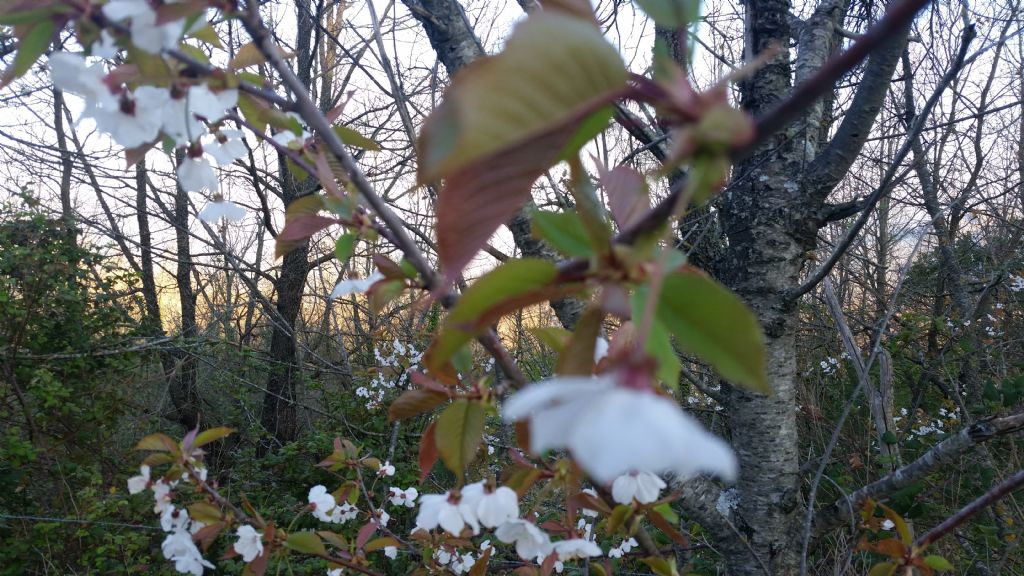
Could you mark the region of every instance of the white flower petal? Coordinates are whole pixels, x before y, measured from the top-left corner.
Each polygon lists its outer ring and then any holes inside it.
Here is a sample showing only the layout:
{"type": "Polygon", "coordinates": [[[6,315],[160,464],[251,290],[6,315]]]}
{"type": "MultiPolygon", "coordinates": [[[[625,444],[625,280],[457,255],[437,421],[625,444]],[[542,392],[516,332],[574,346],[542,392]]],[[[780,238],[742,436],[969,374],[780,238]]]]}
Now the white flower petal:
{"type": "Polygon", "coordinates": [[[204,190],[216,191],[218,187],[218,180],[215,171],[208,161],[202,157],[197,158],[187,157],[181,163],[177,170],[177,174],[180,186],[187,192],[198,192],[204,190]]]}
{"type": "Polygon", "coordinates": [[[581,539],[572,539],[553,543],[553,551],[558,554],[559,560],[564,561],[580,558],[584,558],[601,556],[603,552],[597,544],[589,540],[581,539]]]}
{"type": "Polygon", "coordinates": [[[517,553],[522,559],[530,561],[538,557],[545,557],[551,553],[552,547],[549,536],[533,524],[525,520],[517,519],[504,524],[495,530],[495,537],[503,543],[515,543],[517,553]]]}
{"type": "Polygon", "coordinates": [[[338,283],[330,295],[330,299],[334,299],[352,294],[359,294],[367,292],[375,283],[385,278],[379,271],[373,271],[375,272],[365,279],[349,279],[338,283]]]}
{"type": "Polygon", "coordinates": [[[618,387],[603,394],[590,404],[573,429],[567,445],[580,466],[598,482],[609,483],[622,474],[636,470],[671,471],[683,477],[690,477],[700,473],[715,474],[728,481],[734,480],[738,472],[738,465],[732,449],[724,441],[705,431],[697,421],[686,414],[672,401],[652,393],[618,387]]]}

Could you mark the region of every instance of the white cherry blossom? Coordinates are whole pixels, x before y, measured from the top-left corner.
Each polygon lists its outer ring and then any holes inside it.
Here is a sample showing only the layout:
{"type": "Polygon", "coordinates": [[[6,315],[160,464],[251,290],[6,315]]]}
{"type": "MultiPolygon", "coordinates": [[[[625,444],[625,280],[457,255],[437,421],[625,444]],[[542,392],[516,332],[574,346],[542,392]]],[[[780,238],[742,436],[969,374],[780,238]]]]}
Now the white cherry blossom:
{"type": "Polygon", "coordinates": [[[196,157],[186,156],[178,167],[177,170],[178,181],[183,190],[190,192],[199,192],[203,190],[209,190],[215,192],[218,188],[218,180],[215,171],[208,161],[202,156],[196,157]]]}
{"type": "Polygon", "coordinates": [[[145,0],[113,0],[103,6],[102,10],[104,15],[112,20],[118,21],[129,19],[132,43],[141,50],[154,54],[159,53],[163,50],[177,48],[179,40],[184,30],[184,20],[178,20],[157,25],[157,14],[153,7],[145,0]]]}
{"type": "Polygon", "coordinates": [[[515,491],[505,486],[499,487],[492,491],[488,492],[483,482],[478,482],[465,486],[462,490],[463,503],[472,508],[481,525],[488,528],[495,528],[509,521],[519,517],[518,497],[515,491]]]}
{"type": "Polygon", "coordinates": [[[233,546],[234,551],[241,555],[244,562],[250,562],[262,554],[264,549],[262,541],[262,535],[250,525],[246,524],[238,528],[237,535],[238,539],[233,546]]]}
{"type": "Polygon", "coordinates": [[[455,555],[449,565],[449,567],[455,575],[459,575],[469,571],[476,562],[474,557],[471,554],[467,553],[462,555],[455,555]]]}
{"type": "Polygon", "coordinates": [[[204,152],[208,154],[221,166],[226,166],[247,155],[247,150],[244,143],[244,133],[239,130],[225,129],[219,131],[216,135],[204,141],[203,146],[204,152]]]}
{"type": "Polygon", "coordinates": [[[334,299],[352,294],[365,293],[371,288],[373,284],[385,278],[380,272],[374,271],[371,275],[364,279],[349,279],[338,283],[330,295],[330,299],[334,299]]]}
{"type": "Polygon", "coordinates": [[[458,536],[467,526],[472,529],[474,535],[479,533],[479,523],[473,508],[459,498],[449,492],[441,494],[426,494],[419,497],[420,508],[416,520],[416,527],[429,531],[439,526],[446,531],[454,536],[458,536]]]}
{"type": "Polygon", "coordinates": [[[334,507],[329,514],[329,521],[338,524],[343,524],[358,517],[359,509],[349,502],[342,502],[334,507]]]}
{"type": "Polygon", "coordinates": [[[396,487],[391,487],[389,490],[388,497],[392,505],[399,506],[404,506],[410,508],[415,507],[415,502],[418,496],[418,491],[414,486],[404,490],[396,487]]]}
{"type": "Polygon", "coordinates": [[[642,504],[648,504],[657,500],[660,495],[660,491],[666,487],[665,482],[658,476],[649,472],[642,471],[628,473],[616,478],[612,485],[612,496],[616,503],[623,504],[631,504],[634,499],[642,504]]]}
{"type": "Polygon", "coordinates": [[[330,513],[336,506],[335,498],[327,490],[325,486],[321,485],[316,485],[310,489],[307,499],[312,509],[313,516],[325,522],[331,522],[332,520],[330,513]]]}
{"type": "Polygon", "coordinates": [[[163,511],[160,518],[161,528],[166,532],[174,532],[184,530],[187,528],[190,519],[186,510],[182,509],[177,509],[173,506],[169,505],[163,511]]]}
{"type": "Polygon", "coordinates": [[[138,494],[147,488],[150,484],[150,466],[143,464],[140,468],[140,475],[136,476],[130,477],[127,482],[129,494],[138,494]]]}
{"type": "Polygon", "coordinates": [[[157,479],[151,486],[153,493],[155,504],[153,509],[155,514],[162,514],[165,509],[171,505],[171,497],[170,492],[173,487],[161,479],[157,479]]]}
{"type": "Polygon", "coordinates": [[[384,463],[380,464],[377,473],[378,477],[387,477],[394,476],[395,472],[395,466],[391,465],[389,461],[385,461],[384,463]]]}
{"type": "Polygon", "coordinates": [[[204,559],[187,531],[181,530],[168,535],[163,542],[161,547],[165,558],[174,562],[176,571],[197,576],[202,576],[205,567],[214,569],[214,565],[204,559]]]}
{"type": "Polygon", "coordinates": [[[117,55],[119,50],[114,37],[106,28],[100,31],[100,38],[94,42],[90,47],[90,54],[95,57],[107,59],[113,59],[117,55]]]}
{"type": "Polygon", "coordinates": [[[189,88],[187,99],[190,112],[211,122],[215,122],[224,117],[227,111],[235,107],[238,102],[238,89],[229,89],[218,91],[213,91],[205,84],[198,84],[189,88]]]}
{"type": "Polygon", "coordinates": [[[83,55],[65,52],[55,52],[49,56],[48,61],[51,80],[55,87],[62,90],[82,97],[86,103],[81,116],[92,117],[98,108],[116,109],[118,105],[118,100],[105,82],[106,72],[103,65],[99,63],[88,65],[83,55]]]}
{"type": "Polygon", "coordinates": [[[694,419],[683,412],[675,402],[651,392],[621,386],[615,373],[594,377],[558,377],[529,386],[506,401],[502,412],[506,421],[529,420],[532,451],[538,454],[550,449],[568,449],[580,467],[599,483],[609,483],[619,476],[632,471],[672,472],[684,478],[701,473],[713,473],[730,482],[739,471],[735,455],[725,442],[709,433],[694,419]]]}
{"type": "Polygon", "coordinates": [[[552,546],[549,536],[532,523],[521,519],[516,519],[499,526],[495,531],[495,537],[502,542],[508,544],[515,543],[516,552],[523,560],[532,560],[538,557],[545,557],[552,552],[552,546]]]}
{"type": "Polygon", "coordinates": [[[216,223],[222,218],[230,222],[239,222],[246,216],[246,209],[235,203],[221,198],[216,198],[205,206],[198,216],[200,220],[210,223],[216,223]]]}
{"type": "Polygon", "coordinates": [[[91,114],[99,129],[107,133],[121,146],[131,149],[156,140],[163,124],[164,110],[170,98],[169,90],[150,86],[140,86],[131,95],[125,94],[116,105],[95,109],[91,114]]]}
{"type": "Polygon", "coordinates": [[[553,544],[553,551],[558,555],[558,559],[562,561],[600,556],[602,555],[602,550],[597,544],[590,540],[577,538],[573,539],[560,541],[553,544]]]}

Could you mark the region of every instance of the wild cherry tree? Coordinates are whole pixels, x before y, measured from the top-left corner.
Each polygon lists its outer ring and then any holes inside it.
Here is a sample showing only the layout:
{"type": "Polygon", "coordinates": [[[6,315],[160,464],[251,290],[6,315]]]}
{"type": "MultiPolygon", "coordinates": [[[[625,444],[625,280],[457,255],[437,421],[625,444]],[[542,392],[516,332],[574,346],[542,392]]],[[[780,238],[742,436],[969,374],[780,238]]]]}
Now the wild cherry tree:
{"type": "MultiPolygon", "coordinates": [[[[277,243],[282,256],[323,230],[338,230],[336,258],[347,261],[357,243],[385,239],[403,255],[399,261],[375,255],[376,274],[337,285],[333,297],[363,292],[375,308],[404,295],[447,310],[441,328],[406,377],[415,386],[392,401],[387,414],[394,422],[428,414],[416,465],[422,482],[439,461],[452,475],[446,490],[435,493],[389,481],[407,463],[382,461],[353,438],[339,438],[320,464],[334,481],[309,487],[305,505],[287,520],[266,517],[243,495],[225,494],[205,466],[203,449],[232,432],[223,427],[192,431],[179,441],[159,432],[145,437],[137,447],[148,452],[128,491],[149,494],[166,535],[160,551],[179,573],[199,574],[216,567],[210,549],[224,549],[257,575],[307,557],[321,561],[328,574],[377,573],[401,552],[414,560],[415,572],[484,573],[491,569],[547,574],[577,567],[610,574],[632,556],[659,575],[679,574],[675,550],[691,547],[670,504],[678,500],[720,500],[721,487],[739,481],[742,530],[724,512],[708,526],[732,573],[792,573],[800,557],[795,509],[796,445],[794,417],[792,303],[803,288],[795,283],[825,200],[866,136],[843,123],[833,143],[801,142],[822,149],[818,179],[794,185],[785,175],[797,152],[775,134],[797,115],[822,113],[816,102],[842,76],[870,54],[858,115],[871,124],[921,0],[903,0],[848,50],[796,71],[801,84],[789,93],[787,7],[753,4],[751,62],[706,91],[696,90],[678,53],[656,50],[652,76],[633,73],[602,33],[589,2],[551,0],[517,24],[501,52],[460,68],[418,135],[419,184],[436,187],[436,268],[356,164],[351,150],[377,145],[345,124],[345,105],[321,111],[269,32],[258,3],[53,0],[5,3],[0,22],[13,27],[20,44],[6,82],[27,72],[69,27],[80,50],[57,50],[44,57],[54,86],[83,100],[81,114],[123,147],[129,165],[156,148],[176,157],[179,188],[211,196],[199,218],[209,222],[237,221],[245,210],[220,196],[216,170],[243,155],[242,129],[282,154],[291,173],[313,179],[319,189],[291,201],[277,243]],[[506,261],[457,293],[464,269],[500,227],[516,217],[530,200],[531,185],[553,165],[566,163],[575,212],[533,214],[533,232],[561,256],[560,262],[530,257],[506,261]],[[724,212],[732,230],[728,279],[755,309],[675,250],[669,237],[677,222],[720,192],[737,160],[740,172],[776,161],[757,192],[746,177],[728,192],[741,198],[724,212]],[[555,377],[529,383],[493,328],[503,317],[522,308],[568,298],[583,303],[572,329],[550,328],[542,336],[559,353],[555,377]],[[652,106],[672,142],[659,169],[646,174],[626,166],[608,167],[588,154],[587,143],[606,129],[622,101],[652,106]],[[713,368],[727,384],[735,449],[705,427],[676,400],[681,367],[674,345],[713,368]],[[220,63],[201,49],[221,45],[212,21],[237,21],[251,37],[232,62],[220,63]],[[798,207],[779,227],[779,203],[797,202],[800,187],[813,187],[812,201],[798,207]],[[493,357],[503,378],[483,373],[473,360],[477,345],[493,357]],[[652,203],[651,182],[680,172],[667,197],[652,203]],[[415,508],[415,528],[407,534],[394,529],[391,514],[415,508]],[[281,87],[244,69],[255,60],[276,71],[281,87]],[[730,104],[729,83],[744,82],[744,112],[730,104]],[[484,444],[492,435],[508,437],[515,447],[491,453],[484,444]]],[[[863,526],[876,532],[887,521],[900,534],[873,546],[889,557],[877,572],[944,569],[948,562],[925,551],[949,526],[914,540],[900,516],[869,503],[862,514],[863,526]]],[[[685,50],[700,10],[694,1],[638,0],[638,5],[685,50]]],[[[994,436],[1020,425],[1016,420],[990,424],[994,436]]],[[[1016,477],[979,507],[1021,483],[1016,477]]]]}

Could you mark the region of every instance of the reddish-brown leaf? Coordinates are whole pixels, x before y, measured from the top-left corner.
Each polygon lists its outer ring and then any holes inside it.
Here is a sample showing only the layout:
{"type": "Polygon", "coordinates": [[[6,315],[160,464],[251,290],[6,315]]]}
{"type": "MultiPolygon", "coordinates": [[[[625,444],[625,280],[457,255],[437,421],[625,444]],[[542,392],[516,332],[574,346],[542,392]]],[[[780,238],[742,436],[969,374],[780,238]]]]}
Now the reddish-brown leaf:
{"type": "Polygon", "coordinates": [[[436,442],[435,433],[436,421],[430,423],[424,431],[421,440],[418,457],[418,462],[420,469],[420,476],[419,481],[422,483],[429,474],[438,459],[439,454],[436,442]]]}
{"type": "Polygon", "coordinates": [[[650,208],[650,201],[647,191],[646,182],[642,175],[629,166],[619,166],[609,171],[605,170],[599,165],[601,183],[608,197],[609,207],[613,217],[620,230],[627,228],[640,219],[650,208]]]}
{"type": "Polygon", "coordinates": [[[403,420],[430,411],[450,398],[447,394],[431,390],[416,389],[405,392],[391,403],[388,413],[390,421],[403,420]]]}

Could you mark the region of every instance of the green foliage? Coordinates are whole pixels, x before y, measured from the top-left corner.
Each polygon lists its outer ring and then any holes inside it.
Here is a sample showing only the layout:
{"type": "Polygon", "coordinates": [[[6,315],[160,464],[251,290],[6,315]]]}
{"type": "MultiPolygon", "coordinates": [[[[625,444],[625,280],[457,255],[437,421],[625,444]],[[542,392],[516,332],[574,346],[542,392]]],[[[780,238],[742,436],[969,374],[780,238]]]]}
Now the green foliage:
{"type": "MultiPolygon", "coordinates": [[[[133,306],[118,299],[116,294],[133,286],[134,281],[94,251],[78,246],[74,233],[61,222],[30,211],[14,213],[0,225],[0,350],[4,372],[0,391],[5,399],[0,408],[0,513],[9,515],[135,521],[138,517],[118,491],[111,492],[106,488],[115,477],[121,485],[122,464],[114,438],[118,418],[130,405],[124,385],[136,363],[127,355],[106,353],[130,343],[139,316],[133,306]]],[[[62,552],[49,559],[59,571],[142,573],[133,564],[146,560],[154,548],[148,534],[106,529],[100,526],[24,521],[0,521],[0,540],[36,543],[32,546],[4,547],[0,552],[0,564],[12,575],[39,561],[40,546],[56,547],[62,552]]]]}

